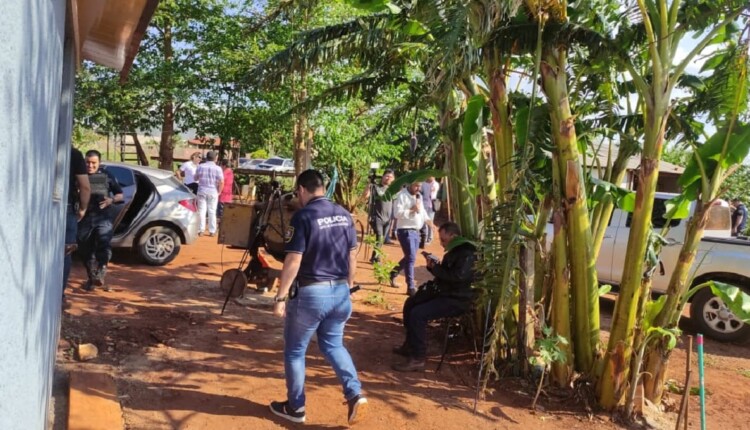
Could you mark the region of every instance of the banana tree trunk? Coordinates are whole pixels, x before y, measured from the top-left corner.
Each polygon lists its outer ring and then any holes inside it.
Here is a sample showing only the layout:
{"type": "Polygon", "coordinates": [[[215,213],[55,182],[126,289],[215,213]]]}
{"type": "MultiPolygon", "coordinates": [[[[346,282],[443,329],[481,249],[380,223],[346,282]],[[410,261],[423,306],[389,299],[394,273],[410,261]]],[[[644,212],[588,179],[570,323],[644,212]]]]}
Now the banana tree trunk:
{"type": "MultiPolygon", "coordinates": [[[[684,244],[680,252],[675,270],[672,274],[666,294],[667,298],[663,308],[654,321],[654,326],[663,327],[669,329],[677,326],[682,311],[681,306],[682,300],[689,288],[691,269],[697,255],[698,250],[708,219],[708,207],[702,206],[691,219],[688,224],[684,244]]],[[[647,345],[644,381],[645,397],[654,402],[661,402],[668,363],[672,351],[667,347],[667,341],[662,337],[647,345]]]]}
{"type": "Polygon", "coordinates": [[[550,103],[552,132],[556,147],[562,198],[560,205],[565,213],[571,292],[574,308],[573,316],[574,328],[571,341],[574,351],[576,370],[587,373],[592,370],[596,353],[599,348],[599,310],[597,277],[595,265],[596,261],[592,248],[592,235],[584,181],[575,127],[569,104],[566,69],[567,55],[564,48],[546,50],[541,67],[542,87],[550,103]]]}
{"type": "Polygon", "coordinates": [[[633,337],[638,305],[641,296],[648,293],[643,287],[650,284],[642,282],[645,255],[651,228],[651,218],[662,150],[668,109],[662,94],[658,101],[648,105],[646,115],[645,140],[638,180],[635,204],[623,269],[623,275],[613,317],[613,321],[607,351],[603,361],[598,386],[598,394],[600,405],[610,409],[620,404],[628,381],[630,362],[633,351],[633,337]]]}
{"type": "MultiPolygon", "coordinates": [[[[552,284],[552,312],[551,316],[554,333],[568,340],[571,340],[570,287],[566,241],[566,230],[563,213],[559,208],[554,211],[553,217],[554,233],[552,244],[553,279],[552,284]]],[[[566,386],[571,379],[573,359],[570,342],[568,345],[561,345],[561,349],[566,357],[565,363],[553,361],[551,376],[553,383],[560,387],[566,386]]]]}
{"type": "Polygon", "coordinates": [[[506,192],[509,190],[513,175],[513,167],[512,158],[514,153],[512,124],[510,119],[511,113],[511,106],[508,99],[506,65],[497,49],[487,50],[486,60],[487,68],[487,75],[489,79],[490,99],[489,103],[491,114],[493,134],[497,187],[499,191],[499,202],[506,201],[506,192]]]}

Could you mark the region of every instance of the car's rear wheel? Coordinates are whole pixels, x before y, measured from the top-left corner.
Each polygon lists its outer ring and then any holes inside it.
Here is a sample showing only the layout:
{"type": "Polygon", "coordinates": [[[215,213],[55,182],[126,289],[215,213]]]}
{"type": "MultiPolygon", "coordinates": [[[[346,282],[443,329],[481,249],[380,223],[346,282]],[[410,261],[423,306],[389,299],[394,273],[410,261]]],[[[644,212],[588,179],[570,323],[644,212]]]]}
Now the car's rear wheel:
{"type": "Polygon", "coordinates": [[[137,249],[142,259],[149,265],[159,266],[167,264],[173,260],[179,254],[181,243],[179,235],[171,228],[163,226],[154,226],[146,229],[139,238],[137,249]]]}
{"type": "MultiPolygon", "coordinates": [[[[702,333],[711,338],[716,340],[728,342],[741,340],[750,337],[750,325],[745,324],[734,315],[719,298],[714,295],[710,288],[702,288],[693,298],[691,303],[690,312],[691,318],[696,325],[698,333],[702,333]]],[[[747,288],[742,288],[747,293],[747,288]]]]}

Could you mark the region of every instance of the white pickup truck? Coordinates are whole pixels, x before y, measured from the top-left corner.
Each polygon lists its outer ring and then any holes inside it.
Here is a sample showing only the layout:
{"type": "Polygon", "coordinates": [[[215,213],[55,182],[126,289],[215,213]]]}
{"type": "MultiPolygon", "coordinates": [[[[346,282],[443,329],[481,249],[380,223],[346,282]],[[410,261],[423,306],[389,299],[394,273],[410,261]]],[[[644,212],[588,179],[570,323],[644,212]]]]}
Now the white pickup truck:
{"type": "MultiPolygon", "coordinates": [[[[750,295],[750,241],[731,237],[731,214],[728,206],[715,205],[711,209],[708,224],[693,266],[693,285],[712,280],[728,283],[741,288],[750,295]]],[[[699,332],[717,340],[732,341],[747,337],[750,333],[750,326],[737,319],[708,288],[704,288],[691,299],[690,314],[699,332]]],[[[622,277],[632,214],[615,208],[605,233],[597,263],[597,270],[600,284],[618,285],[622,277]]],[[[652,288],[654,293],[658,294],[666,291],[683,243],[688,219],[672,219],[670,231],[665,238],[669,244],[663,246],[660,256],[660,264],[652,277],[652,288]]],[[[665,212],[665,202],[676,195],[658,192],[654,204],[652,223],[655,231],[659,232],[667,221],[663,216],[665,212]]],[[[691,211],[692,215],[694,208],[694,202],[691,211]]]]}

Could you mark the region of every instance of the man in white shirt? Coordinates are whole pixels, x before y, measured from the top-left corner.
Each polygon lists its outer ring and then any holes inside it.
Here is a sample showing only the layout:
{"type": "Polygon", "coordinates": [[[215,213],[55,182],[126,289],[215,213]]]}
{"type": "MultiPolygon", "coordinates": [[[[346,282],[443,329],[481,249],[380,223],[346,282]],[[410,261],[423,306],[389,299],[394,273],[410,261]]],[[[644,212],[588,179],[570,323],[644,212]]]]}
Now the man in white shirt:
{"type": "MultiPolygon", "coordinates": [[[[421,186],[421,192],[423,205],[430,221],[434,221],[435,212],[434,201],[436,200],[440,185],[436,180],[434,176],[430,176],[421,186]]],[[[420,232],[420,248],[424,248],[424,245],[432,242],[433,238],[433,229],[430,223],[426,223],[420,232]]]]}
{"type": "Polygon", "coordinates": [[[397,238],[405,255],[391,274],[391,286],[396,287],[395,280],[399,273],[404,269],[407,286],[407,294],[411,296],[417,291],[414,281],[414,266],[420,239],[420,231],[429,218],[425,210],[420,192],[422,182],[414,182],[397,194],[394,204],[394,216],[396,220],[396,226],[397,238]]]}
{"type": "Polygon", "coordinates": [[[206,215],[208,215],[208,228],[209,236],[214,236],[217,229],[216,212],[218,201],[218,197],[223,188],[224,182],[224,175],[222,169],[214,162],[216,157],[215,152],[209,151],[206,155],[206,162],[199,165],[195,174],[195,179],[198,184],[197,196],[199,215],[199,236],[204,233],[206,225],[206,215]]]}
{"type": "Polygon", "coordinates": [[[182,164],[179,168],[177,172],[177,176],[181,178],[186,186],[195,194],[197,194],[198,184],[195,178],[195,174],[200,163],[202,158],[200,152],[196,152],[191,155],[190,160],[182,164]]]}

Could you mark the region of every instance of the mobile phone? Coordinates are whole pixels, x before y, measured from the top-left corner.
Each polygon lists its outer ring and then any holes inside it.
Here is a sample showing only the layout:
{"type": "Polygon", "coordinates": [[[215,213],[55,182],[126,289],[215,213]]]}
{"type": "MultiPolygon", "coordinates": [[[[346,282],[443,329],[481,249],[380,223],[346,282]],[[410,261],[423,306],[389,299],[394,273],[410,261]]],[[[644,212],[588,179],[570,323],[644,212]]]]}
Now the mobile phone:
{"type": "Polygon", "coordinates": [[[361,286],[360,285],[356,285],[351,288],[350,289],[350,294],[352,294],[360,290],[361,288],[361,286]]]}

